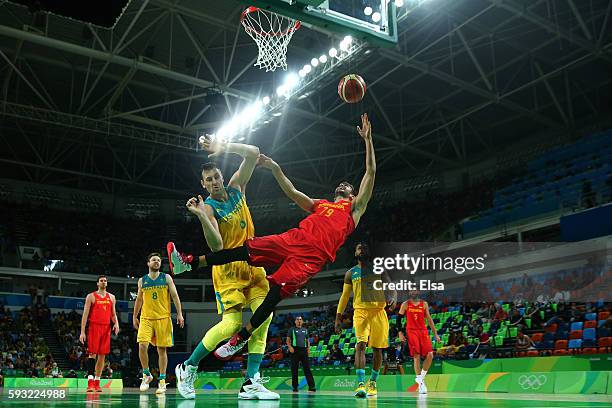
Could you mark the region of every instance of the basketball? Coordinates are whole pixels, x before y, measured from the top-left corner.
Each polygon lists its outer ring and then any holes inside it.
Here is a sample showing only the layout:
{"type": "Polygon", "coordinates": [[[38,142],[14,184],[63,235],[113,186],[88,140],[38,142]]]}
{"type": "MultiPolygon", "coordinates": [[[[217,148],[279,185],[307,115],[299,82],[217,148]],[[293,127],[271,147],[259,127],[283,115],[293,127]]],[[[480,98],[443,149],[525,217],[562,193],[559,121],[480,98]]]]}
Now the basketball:
{"type": "Polygon", "coordinates": [[[366,84],[362,77],[356,74],[350,74],[343,77],[340,81],[338,85],[338,93],[340,97],[344,102],[349,103],[356,103],[362,100],[365,95],[366,89],[366,84]]]}

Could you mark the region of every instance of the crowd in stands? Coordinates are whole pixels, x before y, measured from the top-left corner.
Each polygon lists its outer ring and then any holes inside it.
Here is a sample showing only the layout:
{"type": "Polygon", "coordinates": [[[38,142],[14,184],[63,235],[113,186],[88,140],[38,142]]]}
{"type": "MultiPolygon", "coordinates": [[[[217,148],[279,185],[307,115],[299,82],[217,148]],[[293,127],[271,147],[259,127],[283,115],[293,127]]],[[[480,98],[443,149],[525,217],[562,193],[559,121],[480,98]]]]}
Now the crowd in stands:
{"type": "Polygon", "coordinates": [[[38,322],[49,318],[49,309],[42,305],[38,305],[32,308],[24,308],[18,312],[12,312],[4,306],[0,306],[0,347],[1,353],[0,370],[23,370],[25,375],[29,377],[42,377],[58,375],[57,365],[49,352],[49,348],[40,332],[38,322]]]}

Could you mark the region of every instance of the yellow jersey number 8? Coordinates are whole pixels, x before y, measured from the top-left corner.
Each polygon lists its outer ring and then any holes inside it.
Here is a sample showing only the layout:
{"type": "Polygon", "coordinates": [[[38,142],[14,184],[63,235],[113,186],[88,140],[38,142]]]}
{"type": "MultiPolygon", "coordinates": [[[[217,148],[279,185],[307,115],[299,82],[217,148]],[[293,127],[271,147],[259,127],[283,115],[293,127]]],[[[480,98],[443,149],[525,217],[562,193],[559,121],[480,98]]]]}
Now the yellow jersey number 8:
{"type": "Polygon", "coordinates": [[[153,292],[152,295],[152,299],[156,300],[157,298],[157,292],[153,292]]]}

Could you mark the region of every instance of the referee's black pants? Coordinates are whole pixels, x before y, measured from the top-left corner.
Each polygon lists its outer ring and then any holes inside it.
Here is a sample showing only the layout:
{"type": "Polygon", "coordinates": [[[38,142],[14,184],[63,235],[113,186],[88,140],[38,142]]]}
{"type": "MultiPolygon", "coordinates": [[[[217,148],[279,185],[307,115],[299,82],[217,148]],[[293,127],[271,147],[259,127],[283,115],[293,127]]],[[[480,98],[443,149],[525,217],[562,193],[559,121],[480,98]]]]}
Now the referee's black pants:
{"type": "Polygon", "coordinates": [[[306,378],[308,385],[309,390],[315,390],[315,384],[313,376],[311,371],[307,348],[305,347],[294,347],[294,352],[291,356],[292,382],[292,386],[293,390],[298,390],[298,371],[300,362],[302,363],[304,374],[306,378]]]}

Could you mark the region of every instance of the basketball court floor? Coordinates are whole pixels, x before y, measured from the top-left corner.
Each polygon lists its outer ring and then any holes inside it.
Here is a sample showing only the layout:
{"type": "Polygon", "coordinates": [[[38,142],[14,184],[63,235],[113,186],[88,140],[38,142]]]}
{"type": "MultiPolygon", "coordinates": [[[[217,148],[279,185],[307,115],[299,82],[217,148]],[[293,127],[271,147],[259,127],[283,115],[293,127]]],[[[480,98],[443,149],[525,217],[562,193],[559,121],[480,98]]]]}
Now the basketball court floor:
{"type": "Polygon", "coordinates": [[[356,399],[351,395],[335,392],[319,392],[312,394],[305,392],[294,394],[289,392],[281,393],[281,401],[239,401],[235,392],[217,391],[200,392],[195,400],[185,400],[172,389],[164,396],[159,397],[151,392],[143,394],[136,389],[126,389],[115,393],[87,394],[80,392],[70,392],[65,399],[60,401],[42,400],[10,399],[5,389],[0,402],[3,407],[26,407],[30,408],[56,406],[117,407],[185,408],[198,407],[215,408],[219,407],[262,408],[284,407],[305,408],[343,408],[347,407],[368,408],[414,407],[421,408],[456,407],[482,408],[487,407],[519,407],[532,408],[545,407],[549,408],[558,407],[612,407],[612,395],[575,395],[543,394],[437,393],[433,392],[424,396],[406,393],[383,393],[376,398],[356,399]]]}

